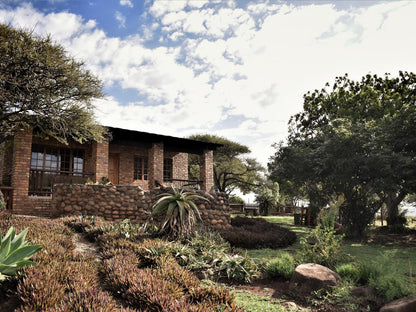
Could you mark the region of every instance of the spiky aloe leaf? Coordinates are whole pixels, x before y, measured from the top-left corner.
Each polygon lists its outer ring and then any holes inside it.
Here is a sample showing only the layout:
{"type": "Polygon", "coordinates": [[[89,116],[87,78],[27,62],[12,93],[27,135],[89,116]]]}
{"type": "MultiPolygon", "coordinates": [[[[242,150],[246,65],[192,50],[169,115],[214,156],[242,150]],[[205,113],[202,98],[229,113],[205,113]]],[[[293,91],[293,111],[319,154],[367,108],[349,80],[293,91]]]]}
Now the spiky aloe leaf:
{"type": "Polygon", "coordinates": [[[27,245],[27,241],[26,243],[25,240],[28,230],[28,228],[26,228],[20,233],[14,237],[11,243],[11,250],[14,250],[20,247],[23,247],[27,245]]]}
{"type": "Polygon", "coordinates": [[[8,237],[4,240],[2,240],[2,242],[0,250],[0,263],[1,263],[6,259],[9,254],[11,245],[11,237],[6,235],[8,237]]]}
{"type": "Polygon", "coordinates": [[[15,235],[16,229],[13,225],[12,227],[10,227],[8,231],[4,237],[2,238],[2,242],[0,248],[4,248],[3,247],[8,238],[10,238],[11,241],[13,239],[15,235]]]}
{"type": "Polygon", "coordinates": [[[32,245],[28,246],[22,247],[10,252],[10,253],[5,259],[2,264],[10,264],[8,265],[15,263],[19,261],[26,260],[32,256],[38,251],[41,249],[41,245],[32,245]]]}

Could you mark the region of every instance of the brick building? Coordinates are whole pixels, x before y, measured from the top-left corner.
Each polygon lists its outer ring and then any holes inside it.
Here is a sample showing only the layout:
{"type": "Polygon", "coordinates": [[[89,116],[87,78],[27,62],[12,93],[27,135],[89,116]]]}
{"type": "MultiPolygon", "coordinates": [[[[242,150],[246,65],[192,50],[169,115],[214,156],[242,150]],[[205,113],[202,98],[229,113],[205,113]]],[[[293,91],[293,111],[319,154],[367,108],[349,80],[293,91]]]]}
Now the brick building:
{"type": "Polygon", "coordinates": [[[45,216],[50,216],[50,205],[53,185],[59,183],[82,184],[89,180],[93,182],[109,179],[113,185],[136,185],[146,190],[151,190],[161,185],[172,185],[176,187],[190,186],[209,191],[213,186],[213,151],[220,145],[192,140],[155,134],[109,127],[110,139],[104,142],[95,142],[83,144],[72,142],[66,146],[56,141],[40,139],[30,131],[21,131],[8,143],[4,144],[0,154],[0,187],[8,201],[9,208],[15,213],[45,216]],[[200,181],[188,181],[188,154],[196,154],[200,156],[200,181]]]}

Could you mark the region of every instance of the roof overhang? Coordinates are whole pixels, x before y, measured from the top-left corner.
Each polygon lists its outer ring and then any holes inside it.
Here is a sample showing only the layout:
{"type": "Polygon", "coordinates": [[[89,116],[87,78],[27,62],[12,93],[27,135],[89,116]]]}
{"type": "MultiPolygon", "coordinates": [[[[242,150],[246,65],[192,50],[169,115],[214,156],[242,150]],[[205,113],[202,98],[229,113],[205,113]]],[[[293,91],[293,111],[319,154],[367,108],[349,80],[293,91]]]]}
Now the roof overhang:
{"type": "Polygon", "coordinates": [[[112,127],[106,127],[109,131],[111,135],[110,143],[131,146],[144,145],[151,147],[152,143],[163,143],[165,151],[181,152],[197,154],[201,154],[205,150],[216,150],[217,148],[222,146],[221,144],[211,143],[188,139],[145,132],[112,127]]]}

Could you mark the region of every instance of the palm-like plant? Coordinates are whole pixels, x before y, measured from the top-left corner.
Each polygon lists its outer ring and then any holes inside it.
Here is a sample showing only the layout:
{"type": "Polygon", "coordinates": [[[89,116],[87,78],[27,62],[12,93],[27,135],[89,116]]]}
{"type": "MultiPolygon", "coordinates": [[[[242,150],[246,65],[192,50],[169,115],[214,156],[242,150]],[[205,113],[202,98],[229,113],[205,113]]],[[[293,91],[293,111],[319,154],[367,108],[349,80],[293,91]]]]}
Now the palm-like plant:
{"type": "Polygon", "coordinates": [[[165,218],[162,223],[160,230],[161,233],[165,233],[170,236],[186,236],[192,233],[198,220],[202,220],[197,205],[192,201],[198,199],[207,200],[207,199],[191,192],[186,192],[183,190],[177,190],[172,187],[173,193],[162,193],[153,205],[152,215],[156,216],[165,214],[165,218]]]}
{"type": "Polygon", "coordinates": [[[41,249],[41,245],[30,245],[25,239],[28,231],[28,227],[20,233],[21,234],[16,235],[16,229],[13,225],[2,239],[1,232],[0,233],[0,280],[4,280],[6,277],[6,275],[13,275],[21,268],[28,265],[35,265],[35,263],[29,260],[35,253],[41,249]]]}

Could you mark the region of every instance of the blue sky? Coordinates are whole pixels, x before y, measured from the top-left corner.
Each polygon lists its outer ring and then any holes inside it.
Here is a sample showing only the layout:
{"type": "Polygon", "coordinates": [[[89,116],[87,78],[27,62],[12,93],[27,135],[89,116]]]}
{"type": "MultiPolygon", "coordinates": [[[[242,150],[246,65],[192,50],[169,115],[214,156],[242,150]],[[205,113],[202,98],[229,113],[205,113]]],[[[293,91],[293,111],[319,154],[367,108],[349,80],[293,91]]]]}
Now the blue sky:
{"type": "Polygon", "coordinates": [[[399,70],[416,72],[416,1],[236,1],[175,0],[171,1],[101,0],[38,0],[33,1],[1,0],[0,5],[0,22],[30,29],[41,35],[49,34],[73,56],[84,60],[87,67],[104,82],[106,98],[96,101],[98,121],[106,125],[183,137],[199,133],[216,134],[249,146],[253,157],[265,164],[274,151],[271,145],[286,138],[289,117],[302,110],[303,96],[307,91],[322,88],[326,82],[333,82],[335,77],[348,73],[351,78],[357,79],[369,73],[381,75],[388,72],[395,76],[399,70]]]}

